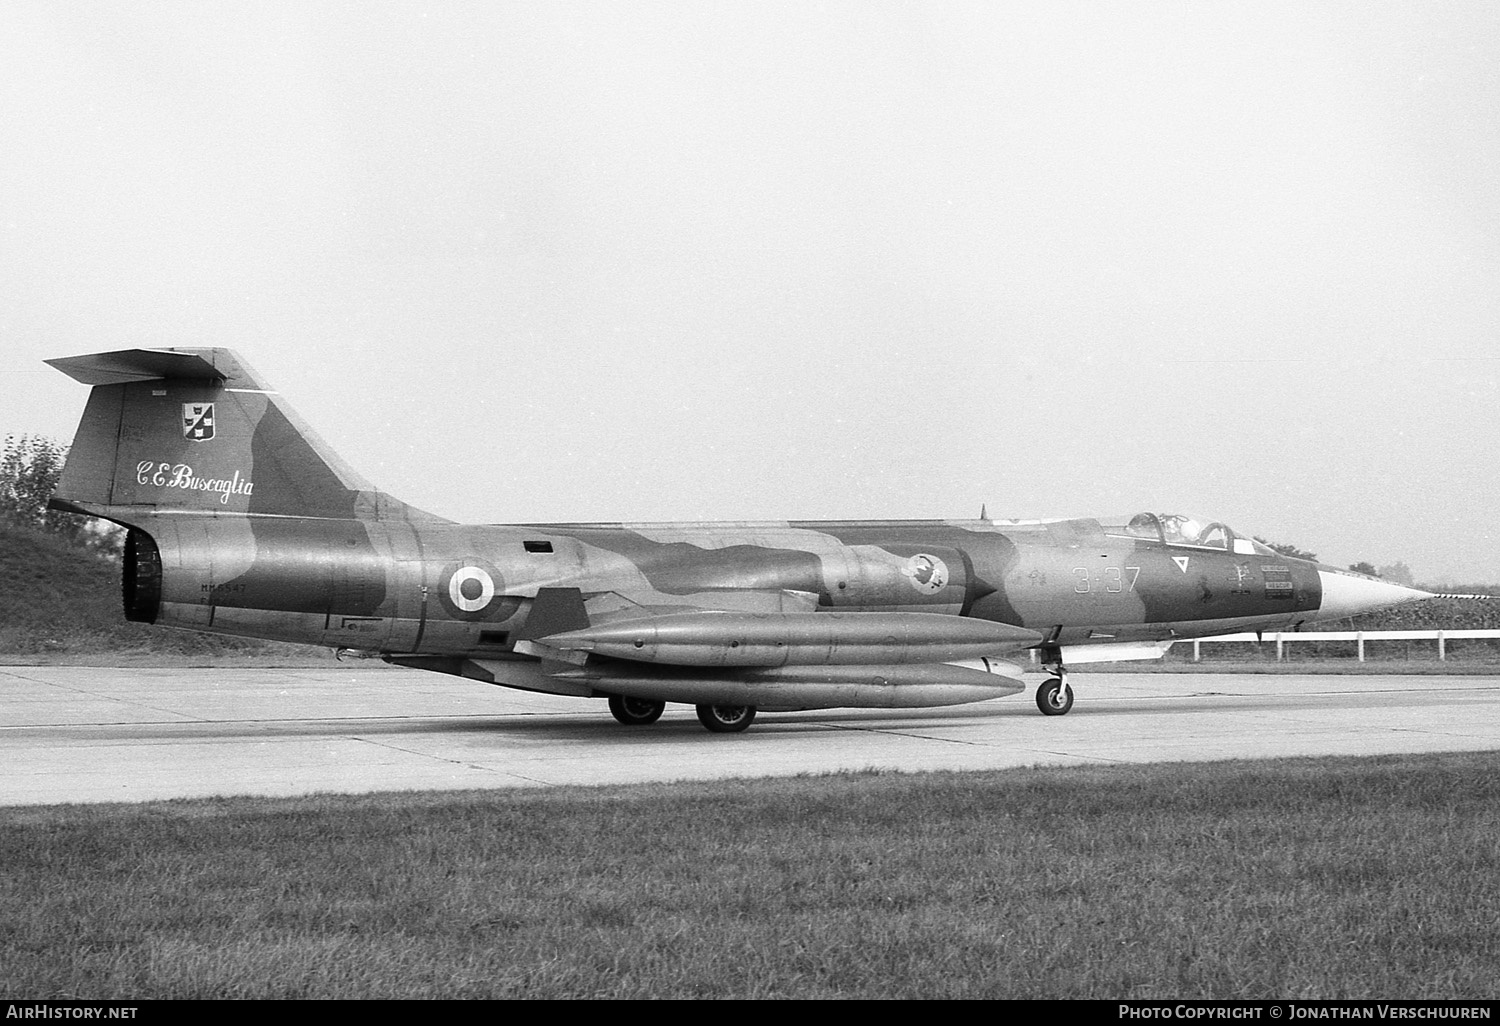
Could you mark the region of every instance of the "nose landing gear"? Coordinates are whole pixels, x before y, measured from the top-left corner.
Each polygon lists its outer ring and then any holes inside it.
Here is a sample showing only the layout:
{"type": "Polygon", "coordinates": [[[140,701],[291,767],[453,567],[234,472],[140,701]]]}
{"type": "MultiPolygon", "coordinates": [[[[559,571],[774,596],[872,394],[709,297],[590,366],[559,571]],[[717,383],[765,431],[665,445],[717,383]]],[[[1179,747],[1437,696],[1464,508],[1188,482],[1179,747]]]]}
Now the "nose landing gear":
{"type": "Polygon", "coordinates": [[[1057,716],[1066,714],[1073,706],[1074,698],[1072,690],[1064,678],[1054,677],[1043,682],[1039,687],[1036,694],[1036,701],[1039,709],[1044,715],[1057,716]]]}
{"type": "Polygon", "coordinates": [[[1065,715],[1073,706],[1074,698],[1073,692],[1068,683],[1067,673],[1062,661],[1060,649],[1052,645],[1041,650],[1043,669],[1055,675],[1044,681],[1038,688],[1036,695],[1037,706],[1044,715],[1053,716],[1065,715]]]}

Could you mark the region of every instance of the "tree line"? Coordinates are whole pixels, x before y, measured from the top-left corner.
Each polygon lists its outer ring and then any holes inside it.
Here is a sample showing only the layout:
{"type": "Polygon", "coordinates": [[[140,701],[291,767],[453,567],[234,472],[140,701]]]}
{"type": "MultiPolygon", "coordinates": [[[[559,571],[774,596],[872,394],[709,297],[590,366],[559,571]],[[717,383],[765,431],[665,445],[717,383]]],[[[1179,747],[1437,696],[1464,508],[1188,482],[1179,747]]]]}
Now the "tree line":
{"type": "MultiPolygon", "coordinates": [[[[1377,567],[1366,560],[1349,565],[1348,569],[1354,572],[1382,578],[1393,583],[1409,587],[1414,586],[1414,577],[1410,568],[1402,561],[1377,567]]],[[[1254,540],[1285,556],[1315,562],[1319,560],[1315,553],[1301,549],[1292,544],[1276,543],[1256,535],[1254,540]]]]}
{"type": "Polygon", "coordinates": [[[48,502],[59,484],[69,448],[47,437],[26,435],[7,435],[0,458],[0,522],[57,536],[79,546],[105,555],[116,556],[121,550],[124,532],[117,526],[93,517],[49,509],[48,502]]]}

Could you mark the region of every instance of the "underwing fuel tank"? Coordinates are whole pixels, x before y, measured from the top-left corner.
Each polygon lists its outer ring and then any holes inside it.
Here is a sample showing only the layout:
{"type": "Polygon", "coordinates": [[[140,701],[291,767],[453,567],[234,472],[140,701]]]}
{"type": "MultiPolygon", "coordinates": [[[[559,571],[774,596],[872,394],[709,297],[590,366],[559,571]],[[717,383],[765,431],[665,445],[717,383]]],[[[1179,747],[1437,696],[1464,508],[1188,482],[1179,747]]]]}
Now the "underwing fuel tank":
{"type": "Polygon", "coordinates": [[[760,667],[942,663],[993,656],[1036,645],[1042,641],[1040,633],[1002,623],[926,613],[782,613],[748,614],[704,612],[670,614],[564,632],[539,639],[540,644],[556,649],[653,664],[708,667],[760,667]]]}
{"type": "Polygon", "coordinates": [[[601,691],[652,700],[755,707],[769,711],[804,710],[830,708],[918,708],[968,704],[1010,695],[1024,690],[1021,666],[995,659],[983,658],[951,663],[751,667],[711,671],[696,667],[650,666],[614,660],[591,660],[584,666],[554,672],[556,679],[591,686],[601,691]]]}

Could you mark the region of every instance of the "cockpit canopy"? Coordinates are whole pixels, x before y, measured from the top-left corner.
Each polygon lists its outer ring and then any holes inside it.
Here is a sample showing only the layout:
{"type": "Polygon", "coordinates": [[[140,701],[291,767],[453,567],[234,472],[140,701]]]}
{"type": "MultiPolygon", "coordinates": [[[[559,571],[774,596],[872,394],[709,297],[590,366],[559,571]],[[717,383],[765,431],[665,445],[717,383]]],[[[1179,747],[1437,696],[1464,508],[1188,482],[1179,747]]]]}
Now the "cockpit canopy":
{"type": "Polygon", "coordinates": [[[1171,545],[1232,551],[1238,554],[1254,554],[1271,555],[1273,551],[1262,544],[1241,536],[1222,523],[1184,514],[1142,512],[1128,516],[1101,518],[1100,523],[1106,535],[1129,537],[1171,545]]]}

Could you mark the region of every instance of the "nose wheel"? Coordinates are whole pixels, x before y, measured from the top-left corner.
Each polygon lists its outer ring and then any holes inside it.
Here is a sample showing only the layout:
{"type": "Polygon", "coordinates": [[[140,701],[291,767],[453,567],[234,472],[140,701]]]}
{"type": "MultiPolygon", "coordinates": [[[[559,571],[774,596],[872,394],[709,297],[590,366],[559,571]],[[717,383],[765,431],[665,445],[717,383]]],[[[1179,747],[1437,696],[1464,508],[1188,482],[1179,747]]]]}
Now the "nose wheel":
{"type": "Polygon", "coordinates": [[[1073,692],[1064,677],[1052,677],[1042,683],[1036,693],[1037,706],[1044,715],[1053,716],[1065,715],[1072,707],[1074,700],[1073,692]]]}
{"type": "Polygon", "coordinates": [[[1049,646],[1041,650],[1043,669],[1053,674],[1038,687],[1036,694],[1037,707],[1045,716],[1064,716],[1073,707],[1074,697],[1073,692],[1068,683],[1068,676],[1062,661],[1061,650],[1056,647],[1049,646]]]}

